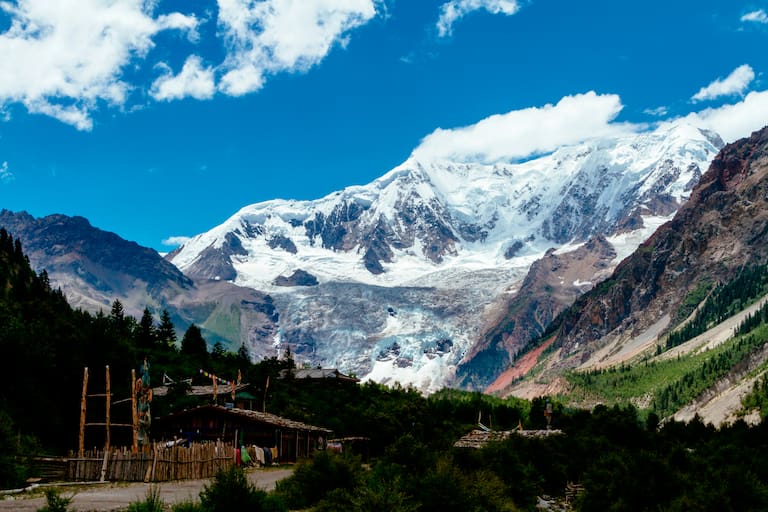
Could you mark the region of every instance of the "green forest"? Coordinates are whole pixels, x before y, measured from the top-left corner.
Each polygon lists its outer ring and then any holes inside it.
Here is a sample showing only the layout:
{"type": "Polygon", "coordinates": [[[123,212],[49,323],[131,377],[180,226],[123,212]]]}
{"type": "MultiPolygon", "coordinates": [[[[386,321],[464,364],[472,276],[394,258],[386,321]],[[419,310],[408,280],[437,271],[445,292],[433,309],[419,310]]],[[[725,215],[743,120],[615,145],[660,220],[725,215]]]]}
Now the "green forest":
{"type": "MultiPolygon", "coordinates": [[[[207,383],[199,368],[233,379],[238,371],[263,397],[268,412],[332,429],[336,435],[370,437],[370,459],[365,461],[347,453],[340,455],[322,452],[295,468],[294,475],[268,494],[250,487],[236,468],[222,473],[201,493],[198,501],[179,506],[178,510],[227,510],[406,511],[498,511],[535,510],[540,499],[564,500],[569,483],[582,486],[570,505],[577,510],[714,510],[721,511],[768,510],[768,432],[765,423],[752,427],[741,421],[718,430],[695,419],[689,423],[659,422],[672,405],[662,405],[663,385],[652,389],[655,410],[639,410],[630,405],[599,405],[590,410],[572,407],[563,399],[543,397],[528,401],[449,389],[427,396],[409,388],[353,383],[297,387],[290,379],[277,379],[280,370],[294,366],[290,355],[252,363],[244,346],[235,354],[218,345],[209,348],[198,327],[192,324],[179,339],[167,312],[146,310],[139,320],[127,315],[117,300],[107,312],[93,314],[70,307],[60,290],[52,288],[45,272],[33,272],[18,240],[0,228],[0,356],[6,374],[0,395],[0,489],[20,486],[31,473],[24,460],[29,454],[63,454],[76,447],[83,368],[90,368],[93,387],[104,386],[102,369],[109,364],[115,397],[129,395],[131,369],[138,370],[145,358],[151,362],[151,382],[160,383],[164,375],[207,383]],[[528,429],[545,428],[547,400],[554,404],[553,426],[564,434],[535,439],[517,435],[479,450],[453,447],[454,442],[477,425],[478,417],[495,430],[511,430],[521,424],[528,429]]],[[[732,365],[766,338],[765,323],[750,317],[751,325],[712,359],[690,362],[686,368],[660,368],[660,374],[689,374],[695,383],[702,366],[712,376],[732,365]]],[[[632,378],[631,368],[580,376],[583,389],[637,390],[647,382],[661,382],[659,375],[632,378]]],[[[190,398],[180,391],[153,405],[153,416],[190,405],[190,398]]],[[[754,404],[767,403],[765,379],[752,395],[754,404]]],[[[674,390],[678,397],[693,391],[674,390]]]]}

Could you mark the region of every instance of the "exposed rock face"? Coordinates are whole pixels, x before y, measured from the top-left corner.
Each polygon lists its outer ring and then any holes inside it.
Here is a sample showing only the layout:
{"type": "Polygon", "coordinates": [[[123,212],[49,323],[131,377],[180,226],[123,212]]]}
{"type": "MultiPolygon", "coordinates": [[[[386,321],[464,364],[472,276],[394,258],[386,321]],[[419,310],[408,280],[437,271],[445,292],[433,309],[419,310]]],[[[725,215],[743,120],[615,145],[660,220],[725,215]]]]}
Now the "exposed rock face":
{"type": "Polygon", "coordinates": [[[605,278],[613,267],[612,262],[617,255],[611,244],[603,236],[595,236],[576,250],[559,255],[553,250],[532,265],[521,287],[505,304],[501,316],[493,321],[493,325],[472,348],[457,371],[457,385],[477,389],[484,389],[520,355],[527,351],[531,342],[540,336],[556,316],[596,283],[605,278]]]}
{"type": "Polygon", "coordinates": [[[33,267],[38,270],[46,269],[52,281],[60,285],[72,304],[90,309],[98,305],[107,309],[114,298],[123,294],[129,294],[132,289],[146,289],[146,293],[155,298],[177,294],[193,287],[192,281],[165,260],[155,251],[124,240],[115,234],[94,228],[85,218],[53,215],[38,219],[24,212],[16,213],[3,209],[0,213],[0,225],[21,241],[33,267]]]}
{"type": "Polygon", "coordinates": [[[305,271],[300,269],[298,269],[289,276],[279,276],[275,280],[275,286],[314,286],[318,285],[318,281],[316,277],[305,271]]]}
{"type": "Polygon", "coordinates": [[[561,347],[558,362],[553,368],[555,372],[564,367],[575,367],[588,360],[601,347],[638,334],[669,317],[673,318],[683,299],[705,278],[714,282],[731,279],[744,265],[765,264],[768,259],[768,127],[723,148],[693,191],[690,200],[682,207],[671,221],[663,225],[629,257],[618,266],[612,276],[592,291],[579,298],[561,317],[555,345],[561,347]]]}

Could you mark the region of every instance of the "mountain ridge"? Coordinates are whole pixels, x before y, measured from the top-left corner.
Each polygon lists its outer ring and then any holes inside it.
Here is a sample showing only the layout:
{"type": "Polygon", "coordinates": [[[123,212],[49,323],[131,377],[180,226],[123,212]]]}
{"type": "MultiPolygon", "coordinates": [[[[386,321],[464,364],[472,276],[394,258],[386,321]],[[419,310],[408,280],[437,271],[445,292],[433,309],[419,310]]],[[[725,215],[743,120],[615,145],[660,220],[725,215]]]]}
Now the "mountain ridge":
{"type": "MultiPolygon", "coordinates": [[[[662,226],[629,257],[619,264],[613,274],[596,288],[577,299],[573,307],[564,313],[553,331],[558,349],[547,361],[540,381],[553,378],[567,368],[589,368],[609,359],[615,364],[622,362],[621,353],[630,356],[653,347],[668,329],[676,327],[672,319],[681,302],[704,278],[716,282],[729,279],[746,265],[765,263],[768,258],[768,245],[764,242],[768,229],[768,140],[768,126],[745,138],[725,146],[713,160],[709,168],[691,194],[690,200],[682,206],[673,219],[662,226]]],[[[514,387],[506,392],[516,392],[514,387]]]]}

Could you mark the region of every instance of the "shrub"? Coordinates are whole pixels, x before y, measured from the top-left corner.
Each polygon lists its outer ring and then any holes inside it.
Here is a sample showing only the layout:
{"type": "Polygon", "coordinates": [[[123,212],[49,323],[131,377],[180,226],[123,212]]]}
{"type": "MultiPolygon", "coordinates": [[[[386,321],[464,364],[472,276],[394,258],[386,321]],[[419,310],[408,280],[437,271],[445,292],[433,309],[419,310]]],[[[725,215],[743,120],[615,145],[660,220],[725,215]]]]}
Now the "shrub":
{"type": "Polygon", "coordinates": [[[232,466],[227,469],[220,470],[210,485],[206,485],[200,494],[202,509],[206,512],[227,512],[237,510],[247,510],[251,512],[282,512],[287,510],[279,498],[267,495],[265,491],[257,489],[248,481],[245,472],[236,466],[232,466]]]}
{"type": "Polygon", "coordinates": [[[318,452],[311,461],[299,465],[291,477],[277,483],[276,492],[285,499],[287,505],[292,509],[306,508],[319,502],[331,491],[335,489],[353,490],[361,480],[362,467],[359,458],[348,455],[340,455],[328,452],[318,452]]]}
{"type": "Polygon", "coordinates": [[[198,502],[193,501],[185,501],[172,505],[171,510],[173,512],[204,512],[202,505],[198,502]]]}
{"type": "Polygon", "coordinates": [[[153,485],[148,488],[145,500],[132,503],[128,506],[128,512],[164,512],[164,504],[159,495],[159,488],[160,487],[153,485]]]}
{"type": "Polygon", "coordinates": [[[50,489],[45,492],[46,498],[46,505],[38,510],[37,512],[68,512],[73,497],[63,497],[55,489],[50,489]]]}

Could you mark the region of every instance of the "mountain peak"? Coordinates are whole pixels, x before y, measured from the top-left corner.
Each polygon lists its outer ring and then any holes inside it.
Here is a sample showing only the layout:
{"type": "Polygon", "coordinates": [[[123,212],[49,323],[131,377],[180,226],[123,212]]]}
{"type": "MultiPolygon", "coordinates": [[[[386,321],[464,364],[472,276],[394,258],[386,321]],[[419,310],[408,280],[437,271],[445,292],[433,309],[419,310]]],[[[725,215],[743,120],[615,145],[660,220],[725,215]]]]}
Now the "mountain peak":
{"type": "Polygon", "coordinates": [[[194,278],[226,280],[271,294],[281,314],[280,341],[313,364],[349,363],[352,371],[381,381],[392,378],[429,390],[443,385],[481,334],[480,329],[510,289],[516,289],[532,263],[554,248],[567,253],[600,234],[613,248],[571,260],[550,257],[546,260],[553,268],[568,260],[573,269],[564,277],[574,288],[561,296],[570,300],[588,288],[590,280],[630,252],[681,205],[718,149],[705,133],[682,123],[649,132],[581,143],[526,162],[489,164],[409,159],[367,185],[349,187],[313,201],[276,200],[246,206],[221,225],[194,238],[168,259],[194,278]],[[376,353],[398,355],[378,360],[376,353]],[[590,275],[575,277],[581,267],[590,275]],[[289,276],[312,276],[304,281],[289,276]]]}

